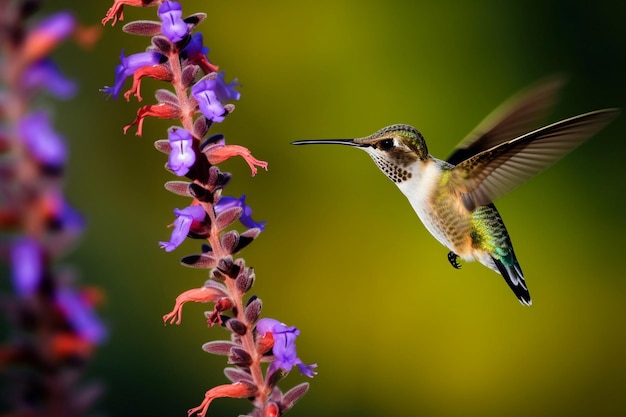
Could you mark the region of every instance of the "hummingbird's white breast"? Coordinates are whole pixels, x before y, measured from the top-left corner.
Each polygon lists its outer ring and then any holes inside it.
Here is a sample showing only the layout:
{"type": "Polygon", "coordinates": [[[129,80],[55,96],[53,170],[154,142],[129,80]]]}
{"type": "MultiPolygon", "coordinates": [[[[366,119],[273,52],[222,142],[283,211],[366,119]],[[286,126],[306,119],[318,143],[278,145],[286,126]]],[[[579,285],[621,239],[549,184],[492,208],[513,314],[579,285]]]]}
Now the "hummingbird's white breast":
{"type": "Polygon", "coordinates": [[[470,215],[450,191],[448,187],[442,184],[442,179],[445,169],[445,162],[432,158],[420,163],[413,164],[410,175],[406,180],[395,183],[408,199],[411,205],[426,228],[439,242],[466,260],[470,260],[474,258],[472,254],[469,236],[470,228],[470,215]]]}

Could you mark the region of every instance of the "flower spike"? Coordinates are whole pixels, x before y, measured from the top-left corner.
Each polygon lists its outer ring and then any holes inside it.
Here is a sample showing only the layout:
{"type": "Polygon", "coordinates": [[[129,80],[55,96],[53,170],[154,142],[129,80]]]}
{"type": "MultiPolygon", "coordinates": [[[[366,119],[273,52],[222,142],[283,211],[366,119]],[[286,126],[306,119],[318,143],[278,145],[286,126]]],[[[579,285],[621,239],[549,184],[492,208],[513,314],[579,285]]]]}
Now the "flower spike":
{"type": "Polygon", "coordinates": [[[117,67],[114,87],[106,87],[104,91],[117,98],[128,76],[134,77],[132,87],[123,94],[127,101],[133,94],[141,101],[141,81],[145,76],[171,84],[172,89],[160,88],[155,93],[156,102],[139,108],[133,122],[124,127],[124,133],[136,124],[138,137],[143,134],[142,127],[146,116],[179,120],[180,124],[169,128],[167,138],[154,141],[156,149],[167,155],[166,170],[179,177],[185,176],[187,181],[167,181],[165,188],[178,196],[190,200],[186,208],[173,210],[176,216],[169,241],[159,242],[159,246],[167,252],[175,251],[187,238],[203,241],[201,252],[182,256],[180,262],[183,266],[206,271],[208,278],[202,286],[184,292],[177,297],[173,309],[162,317],[165,324],[181,324],[183,305],[188,302],[212,303],[205,313],[207,327],[220,326],[231,334],[230,340],[204,343],[205,352],[227,356],[229,366],[224,373],[233,383],[209,389],[200,405],[187,411],[189,415],[205,416],[212,401],[220,397],[249,398],[255,408],[249,415],[259,417],[279,417],[307,392],[308,384],[301,384],[283,395],[277,385],[285,374],[295,366],[307,377],[315,376],[315,365],[305,365],[296,354],[294,342],[299,330],[271,319],[260,319],[264,302],[258,297],[248,295],[256,280],[255,269],[246,266],[244,258],[234,258],[265,229],[265,221],[255,221],[245,195],[238,197],[224,195],[224,191],[231,181],[232,174],[222,171],[218,165],[234,156],[241,156],[249,166],[253,177],[260,168],[267,170],[268,163],[255,158],[247,148],[235,144],[227,145],[223,135],[208,132],[214,125],[224,121],[235,109],[231,102],[241,99],[237,79],[226,83],[224,73],[208,60],[202,34],[193,30],[207,17],[203,12],[183,17],[182,2],[170,0],[115,0],[102,22],[122,20],[123,5],[157,6],[159,21],[145,20],[127,23],[123,29],[125,33],[153,37],[146,51],[122,57],[117,67]],[[241,232],[232,226],[238,221],[247,229],[241,232]]]}
{"type": "MultiPolygon", "coordinates": [[[[78,285],[78,269],[62,264],[62,258],[76,243],[84,228],[84,219],[66,200],[64,185],[66,181],[65,168],[68,158],[68,146],[63,136],[55,130],[50,116],[43,106],[62,112],[65,106],[50,102],[50,98],[64,100],[74,97],[78,85],[64,76],[55,62],[52,52],[71,36],[80,44],[86,35],[77,26],[74,14],[65,10],[36,18],[44,1],[27,0],[0,1],[0,196],[0,257],[7,282],[0,286],[0,309],[2,317],[0,348],[0,384],[2,392],[2,416],[69,415],[75,417],[100,413],[91,409],[98,397],[98,390],[87,387],[83,378],[97,346],[107,339],[107,329],[94,310],[97,290],[78,285]]],[[[72,59],[80,63],[86,58],[72,52],[72,59]]]]}

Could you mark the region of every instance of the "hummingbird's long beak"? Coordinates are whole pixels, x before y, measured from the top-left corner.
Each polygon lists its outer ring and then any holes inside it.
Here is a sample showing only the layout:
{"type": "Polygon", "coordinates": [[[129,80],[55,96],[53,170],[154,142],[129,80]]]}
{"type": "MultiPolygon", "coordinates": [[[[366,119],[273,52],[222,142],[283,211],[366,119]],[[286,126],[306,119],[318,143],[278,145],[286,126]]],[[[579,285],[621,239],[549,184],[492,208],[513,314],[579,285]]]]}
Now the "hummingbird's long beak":
{"type": "Polygon", "coordinates": [[[359,147],[363,147],[363,144],[355,143],[353,139],[326,139],[324,140],[300,140],[292,142],[290,144],[297,145],[322,144],[332,144],[352,146],[359,147]]]}

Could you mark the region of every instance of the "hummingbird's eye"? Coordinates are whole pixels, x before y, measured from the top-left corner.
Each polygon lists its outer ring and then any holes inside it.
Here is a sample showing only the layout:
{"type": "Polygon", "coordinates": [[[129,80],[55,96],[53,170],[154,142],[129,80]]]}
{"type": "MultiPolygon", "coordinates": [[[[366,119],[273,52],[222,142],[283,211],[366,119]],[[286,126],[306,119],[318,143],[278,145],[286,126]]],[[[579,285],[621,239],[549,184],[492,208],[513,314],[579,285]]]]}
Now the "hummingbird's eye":
{"type": "Polygon", "coordinates": [[[389,150],[393,148],[394,146],[394,140],[392,139],[386,139],[379,142],[379,146],[381,150],[389,150]]]}

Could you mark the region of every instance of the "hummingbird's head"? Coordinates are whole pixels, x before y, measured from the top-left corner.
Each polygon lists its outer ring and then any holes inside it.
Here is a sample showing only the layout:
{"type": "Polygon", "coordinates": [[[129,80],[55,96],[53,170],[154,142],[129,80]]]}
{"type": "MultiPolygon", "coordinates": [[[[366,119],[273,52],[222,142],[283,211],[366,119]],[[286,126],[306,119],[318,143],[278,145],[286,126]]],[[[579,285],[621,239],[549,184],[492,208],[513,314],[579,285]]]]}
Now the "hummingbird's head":
{"type": "Polygon", "coordinates": [[[357,147],[367,152],[384,174],[397,184],[412,177],[414,166],[430,158],[425,141],[420,133],[412,126],[401,124],[396,124],[384,128],[367,137],[352,139],[310,140],[304,140],[291,142],[296,145],[315,144],[337,144],[357,147]]]}
{"type": "Polygon", "coordinates": [[[384,128],[367,137],[352,140],[356,146],[360,147],[368,153],[380,169],[395,183],[399,183],[406,180],[412,176],[412,172],[415,165],[429,158],[429,156],[426,144],[422,136],[418,130],[411,126],[402,124],[396,124],[384,128]]]}

